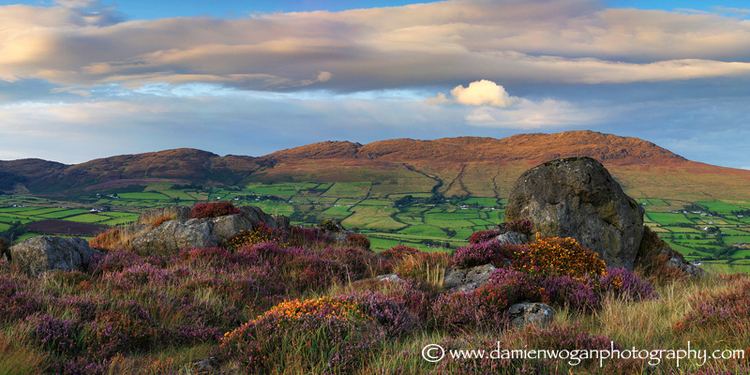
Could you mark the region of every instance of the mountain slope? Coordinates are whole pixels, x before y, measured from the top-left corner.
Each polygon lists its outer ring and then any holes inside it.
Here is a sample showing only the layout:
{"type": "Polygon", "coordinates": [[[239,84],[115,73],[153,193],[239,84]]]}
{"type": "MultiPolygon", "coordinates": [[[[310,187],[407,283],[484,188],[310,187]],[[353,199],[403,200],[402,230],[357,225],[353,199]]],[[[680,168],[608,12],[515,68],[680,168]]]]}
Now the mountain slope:
{"type": "Polygon", "coordinates": [[[576,131],[553,134],[524,134],[501,139],[473,137],[444,138],[430,141],[407,139],[384,140],[364,145],[350,142],[323,142],[280,151],[261,157],[235,156],[220,156],[200,150],[182,149],[142,154],[110,157],[71,166],[38,160],[24,160],[0,162],[0,188],[8,190],[10,186],[25,188],[34,193],[55,195],[164,181],[188,183],[238,185],[251,181],[273,182],[284,181],[374,181],[373,195],[436,191],[446,195],[506,196],[511,185],[524,170],[550,159],[572,156],[589,156],[602,161],[631,194],[637,197],[655,197],[690,200],[719,198],[724,199],[750,199],[750,171],[719,167],[691,161],[645,140],[587,131],[576,131]]]}

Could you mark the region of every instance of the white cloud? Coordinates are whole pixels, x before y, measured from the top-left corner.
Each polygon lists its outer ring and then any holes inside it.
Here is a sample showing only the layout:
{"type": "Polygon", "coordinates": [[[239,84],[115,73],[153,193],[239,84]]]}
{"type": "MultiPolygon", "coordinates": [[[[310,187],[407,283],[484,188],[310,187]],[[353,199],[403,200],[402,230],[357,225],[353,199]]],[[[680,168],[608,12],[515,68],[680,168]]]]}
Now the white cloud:
{"type": "Polygon", "coordinates": [[[61,0],[66,5],[46,8],[16,5],[0,7],[0,78],[9,81],[34,78],[66,85],[88,85],[114,82],[135,86],[157,82],[202,82],[217,83],[246,89],[295,90],[314,88],[346,90],[369,90],[453,84],[483,77],[500,82],[613,83],[678,80],[711,77],[750,76],[750,23],[740,19],[715,15],[627,9],[604,9],[597,0],[559,0],[517,1],[453,0],[418,5],[333,12],[310,12],[267,14],[238,19],[183,18],[118,22],[112,10],[87,0],[61,0]]]}
{"type": "Polygon", "coordinates": [[[460,104],[474,106],[482,106],[486,105],[498,107],[507,107],[513,104],[514,100],[507,92],[504,87],[494,82],[487,80],[473,81],[466,87],[460,85],[451,90],[451,94],[456,102],[460,104]]]}
{"type": "Polygon", "coordinates": [[[551,128],[563,126],[585,126],[593,124],[603,119],[603,114],[595,110],[588,110],[564,101],[549,99],[534,101],[519,98],[514,105],[506,108],[482,107],[474,109],[464,118],[468,124],[476,126],[515,129],[536,129],[551,128]]]}

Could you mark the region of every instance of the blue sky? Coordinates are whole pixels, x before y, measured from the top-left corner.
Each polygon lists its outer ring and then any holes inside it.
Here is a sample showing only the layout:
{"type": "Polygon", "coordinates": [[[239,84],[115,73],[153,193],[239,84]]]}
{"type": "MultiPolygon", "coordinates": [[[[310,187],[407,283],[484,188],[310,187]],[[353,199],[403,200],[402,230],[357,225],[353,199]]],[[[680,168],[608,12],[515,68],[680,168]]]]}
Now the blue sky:
{"type": "Polygon", "coordinates": [[[259,155],[282,148],[331,139],[365,142],[394,137],[431,138],[467,135],[502,137],[520,133],[587,129],[648,139],[691,159],[738,168],[750,168],[750,79],[750,10],[740,1],[459,0],[402,6],[412,2],[401,0],[359,1],[103,1],[75,0],[0,2],[0,159],[38,157],[74,163],[101,156],[192,146],[220,153],[259,155]]]}

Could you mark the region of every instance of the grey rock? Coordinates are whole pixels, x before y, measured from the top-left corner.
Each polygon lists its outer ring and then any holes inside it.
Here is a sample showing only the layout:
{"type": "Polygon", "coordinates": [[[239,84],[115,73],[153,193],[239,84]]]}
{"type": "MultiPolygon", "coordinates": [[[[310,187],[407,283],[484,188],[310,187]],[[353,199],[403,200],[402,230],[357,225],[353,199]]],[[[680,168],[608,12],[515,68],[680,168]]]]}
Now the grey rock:
{"type": "Polygon", "coordinates": [[[220,246],[233,237],[243,231],[252,229],[256,226],[262,224],[272,228],[288,229],[284,227],[280,227],[280,223],[275,219],[258,208],[249,206],[240,208],[240,214],[222,216],[214,218],[208,218],[181,220],[180,219],[168,221],[155,228],[144,227],[139,230],[132,240],[131,246],[138,254],[173,254],[182,249],[211,247],[220,246]]]}
{"type": "Polygon", "coordinates": [[[626,195],[618,184],[600,162],[587,157],[576,157],[550,161],[525,172],[517,181],[510,193],[506,216],[508,220],[528,219],[532,221],[537,232],[544,236],[574,237],[583,245],[599,253],[609,266],[632,269],[643,233],[643,209],[636,201],[626,195]]]}
{"type": "Polygon", "coordinates": [[[680,270],[688,276],[692,278],[696,278],[701,277],[705,275],[705,271],[701,268],[691,263],[686,261],[683,257],[673,256],[667,262],[667,266],[676,268],[680,270]]]}
{"type": "Polygon", "coordinates": [[[217,358],[213,357],[209,357],[195,362],[193,364],[193,370],[198,374],[212,374],[217,373],[217,367],[219,364],[217,358]]]}
{"type": "Polygon", "coordinates": [[[376,280],[382,282],[399,282],[403,281],[398,275],[394,274],[386,274],[384,275],[380,275],[376,277],[376,280]]]}
{"type": "Polygon", "coordinates": [[[542,327],[551,323],[554,318],[555,312],[553,308],[548,305],[541,303],[524,302],[512,305],[509,309],[508,313],[511,323],[515,327],[522,327],[530,324],[542,327]]]}
{"type": "Polygon", "coordinates": [[[510,232],[503,233],[497,236],[496,239],[500,244],[504,244],[517,245],[528,243],[529,239],[527,235],[522,233],[510,231],[510,232]]]}
{"type": "Polygon", "coordinates": [[[80,270],[84,270],[90,264],[92,257],[96,252],[90,248],[86,240],[79,238],[66,238],[47,236],[42,236],[29,239],[14,246],[10,249],[13,261],[19,268],[28,274],[33,275],[37,275],[50,270],[61,270],[65,271],[80,270]]]}
{"type": "Polygon", "coordinates": [[[471,291],[486,283],[492,273],[497,268],[490,264],[483,265],[469,268],[452,268],[447,273],[444,280],[444,286],[453,291],[471,291]]]}

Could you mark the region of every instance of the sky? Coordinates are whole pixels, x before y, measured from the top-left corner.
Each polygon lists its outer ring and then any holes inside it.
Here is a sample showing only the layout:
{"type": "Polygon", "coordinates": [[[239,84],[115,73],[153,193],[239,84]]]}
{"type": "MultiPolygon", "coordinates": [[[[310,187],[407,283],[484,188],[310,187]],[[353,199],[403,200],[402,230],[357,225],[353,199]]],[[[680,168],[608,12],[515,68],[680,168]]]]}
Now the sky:
{"type": "Polygon", "coordinates": [[[382,139],[469,136],[505,137],[513,134],[587,129],[646,139],[691,159],[724,166],[750,169],[750,8],[745,1],[589,0],[457,0],[421,2],[403,0],[293,1],[133,1],[47,0],[16,2],[0,0],[0,160],[33,157],[72,163],[113,155],[191,146],[221,154],[260,155],[280,149],[327,140],[349,140],[364,143],[382,139]]]}

